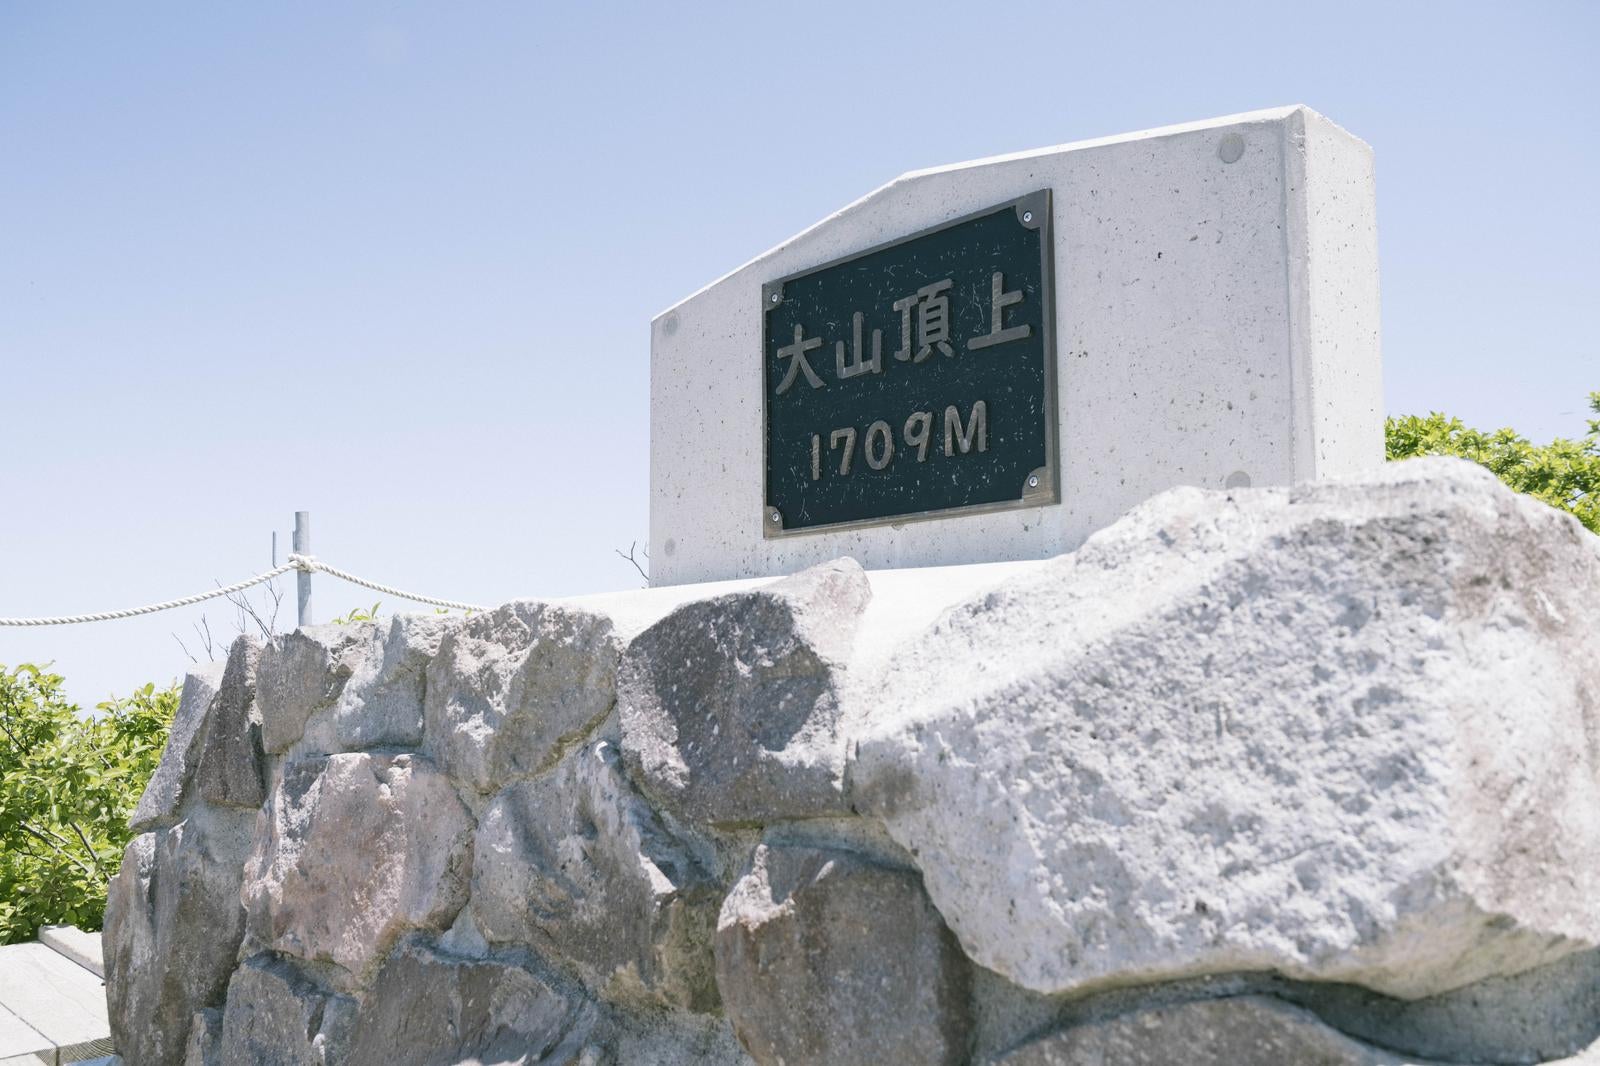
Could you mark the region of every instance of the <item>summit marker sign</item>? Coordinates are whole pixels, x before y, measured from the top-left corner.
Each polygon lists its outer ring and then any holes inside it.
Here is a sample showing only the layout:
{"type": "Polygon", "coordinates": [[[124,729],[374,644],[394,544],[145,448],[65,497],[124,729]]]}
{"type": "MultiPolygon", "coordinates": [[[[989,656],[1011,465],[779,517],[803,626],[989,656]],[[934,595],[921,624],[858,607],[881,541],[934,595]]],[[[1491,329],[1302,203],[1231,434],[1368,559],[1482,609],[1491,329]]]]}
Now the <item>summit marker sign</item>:
{"type": "Polygon", "coordinates": [[[1054,454],[1056,414],[1049,193],[1046,189],[763,287],[766,537],[1052,503],[1058,498],[1054,454]]]}
{"type": "Polygon", "coordinates": [[[848,555],[868,570],[1037,559],[1068,553],[1146,499],[1179,485],[1222,491],[1360,475],[1380,467],[1384,454],[1374,173],[1371,148],[1315,111],[1294,105],[912,172],[865,195],[663,311],[651,322],[650,579],[656,586],[784,574],[848,555]]]}

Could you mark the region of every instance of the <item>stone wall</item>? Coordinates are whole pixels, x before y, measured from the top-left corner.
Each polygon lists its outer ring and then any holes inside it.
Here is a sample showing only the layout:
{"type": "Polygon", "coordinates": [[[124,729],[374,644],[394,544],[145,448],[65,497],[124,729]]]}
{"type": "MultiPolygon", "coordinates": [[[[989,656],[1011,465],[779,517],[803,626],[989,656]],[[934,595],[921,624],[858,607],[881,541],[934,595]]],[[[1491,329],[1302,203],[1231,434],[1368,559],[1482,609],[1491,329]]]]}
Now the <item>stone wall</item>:
{"type": "Polygon", "coordinates": [[[259,646],[241,639],[222,670],[194,674],[111,896],[104,941],[114,1033],[127,1063],[961,1064],[1327,1064],[1600,1062],[1600,887],[1600,538],[1470,466],[1443,460],[1399,464],[1370,480],[1229,493],[1179,489],[1150,501],[1067,557],[1032,563],[867,574],[845,559],[785,579],[504,606],[466,619],[403,615],[380,624],[310,627],[259,646]]]}

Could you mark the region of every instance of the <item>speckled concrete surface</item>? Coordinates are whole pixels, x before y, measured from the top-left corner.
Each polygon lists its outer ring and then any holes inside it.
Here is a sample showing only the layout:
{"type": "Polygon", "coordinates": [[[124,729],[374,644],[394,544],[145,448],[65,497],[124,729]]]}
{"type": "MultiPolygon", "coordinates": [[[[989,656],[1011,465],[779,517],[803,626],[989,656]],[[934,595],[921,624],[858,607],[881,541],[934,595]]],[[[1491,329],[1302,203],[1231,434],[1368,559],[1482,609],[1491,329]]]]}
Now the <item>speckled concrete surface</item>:
{"type": "Polygon", "coordinates": [[[1288,107],[921,171],[897,179],[665,311],[652,322],[651,561],[656,585],[775,575],[847,555],[871,569],[1049,557],[1067,551],[1151,495],[1180,484],[1211,488],[1283,484],[1375,468],[1383,456],[1373,155],[1365,144],[1307,108],[1288,107]],[[763,453],[760,292],[763,283],[846,256],[1042,188],[1052,189],[1061,503],[1051,506],[766,540],[763,536],[763,453]]]}

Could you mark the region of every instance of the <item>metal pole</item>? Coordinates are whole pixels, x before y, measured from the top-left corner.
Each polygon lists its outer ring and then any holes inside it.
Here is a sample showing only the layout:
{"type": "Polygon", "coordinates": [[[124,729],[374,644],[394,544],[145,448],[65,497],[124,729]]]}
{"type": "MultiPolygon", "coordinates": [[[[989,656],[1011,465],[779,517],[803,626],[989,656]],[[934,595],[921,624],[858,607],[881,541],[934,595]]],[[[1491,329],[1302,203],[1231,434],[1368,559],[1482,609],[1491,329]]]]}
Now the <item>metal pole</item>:
{"type": "MultiPolygon", "coordinates": [[[[311,573],[306,570],[299,570],[297,574],[298,614],[298,625],[307,626],[312,624],[312,610],[311,573]]],[[[310,555],[310,523],[309,512],[298,510],[295,514],[295,523],[292,541],[294,553],[301,555],[310,555]]]]}

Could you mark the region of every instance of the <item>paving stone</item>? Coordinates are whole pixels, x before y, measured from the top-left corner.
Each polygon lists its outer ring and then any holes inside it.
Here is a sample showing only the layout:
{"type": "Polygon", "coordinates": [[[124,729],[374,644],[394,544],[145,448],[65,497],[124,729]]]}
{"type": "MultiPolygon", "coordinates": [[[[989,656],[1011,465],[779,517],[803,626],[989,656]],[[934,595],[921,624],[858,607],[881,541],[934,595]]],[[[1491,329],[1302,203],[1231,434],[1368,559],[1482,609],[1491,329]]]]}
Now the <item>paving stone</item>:
{"type": "Polygon", "coordinates": [[[86,932],[69,925],[58,925],[41,927],[38,941],[101,978],[104,972],[102,938],[99,932],[86,932]]]}
{"type": "Polygon", "coordinates": [[[32,1059],[35,1064],[39,1061],[35,1053],[53,1051],[55,1044],[10,1011],[0,1005],[0,1066],[11,1061],[32,1059]]]}
{"type": "MultiPolygon", "coordinates": [[[[51,1046],[72,1049],[95,1045],[111,1036],[103,984],[93,973],[42,944],[35,942],[0,947],[0,1007],[26,1029],[0,1016],[0,1047],[14,1047],[31,1041],[26,1032],[29,1028],[51,1046]]],[[[6,1051],[10,1054],[21,1054],[25,1051],[6,1051]]]]}

